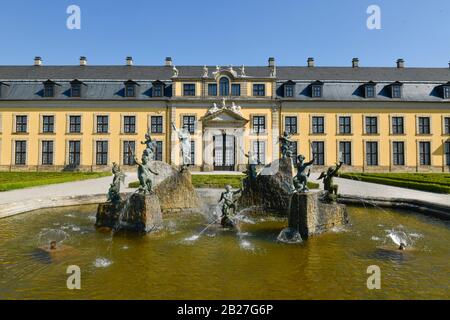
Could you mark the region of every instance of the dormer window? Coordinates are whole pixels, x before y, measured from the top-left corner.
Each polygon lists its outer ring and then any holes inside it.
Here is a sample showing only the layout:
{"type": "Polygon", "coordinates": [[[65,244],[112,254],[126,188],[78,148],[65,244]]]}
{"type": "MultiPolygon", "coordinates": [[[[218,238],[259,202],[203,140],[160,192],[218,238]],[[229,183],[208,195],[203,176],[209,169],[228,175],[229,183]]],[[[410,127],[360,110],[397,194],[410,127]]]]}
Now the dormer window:
{"type": "Polygon", "coordinates": [[[153,87],[152,96],[155,97],[162,97],[164,92],[164,83],[160,81],[156,81],[154,82],[153,83],[153,87]]]}
{"type": "Polygon", "coordinates": [[[294,93],[295,83],[293,81],[289,81],[285,83],[284,88],[284,96],[290,98],[290,97],[294,97],[294,93]]]}
{"type": "Polygon", "coordinates": [[[376,92],[376,85],[374,82],[370,81],[364,85],[364,94],[365,98],[375,98],[376,92]]]}
{"type": "Polygon", "coordinates": [[[444,100],[445,99],[450,99],[450,82],[442,86],[442,91],[444,100]]]}
{"type": "Polygon", "coordinates": [[[72,98],[81,98],[82,94],[82,84],[84,84],[80,81],[75,79],[70,83],[71,85],[71,89],[70,93],[72,98]]]}
{"type": "Polygon", "coordinates": [[[138,85],[135,81],[129,80],[124,83],[125,85],[125,97],[130,98],[136,97],[136,86],[138,85]]]}
{"type": "Polygon", "coordinates": [[[402,84],[400,82],[396,82],[391,85],[391,97],[394,98],[401,98],[402,96],[402,84]]]}
{"type": "Polygon", "coordinates": [[[50,80],[48,80],[43,83],[44,85],[44,87],[43,96],[47,98],[53,98],[55,95],[55,87],[56,83],[50,80]]]}
{"type": "Polygon", "coordinates": [[[311,86],[312,99],[313,98],[321,98],[323,95],[323,82],[319,81],[315,81],[311,86]]]}

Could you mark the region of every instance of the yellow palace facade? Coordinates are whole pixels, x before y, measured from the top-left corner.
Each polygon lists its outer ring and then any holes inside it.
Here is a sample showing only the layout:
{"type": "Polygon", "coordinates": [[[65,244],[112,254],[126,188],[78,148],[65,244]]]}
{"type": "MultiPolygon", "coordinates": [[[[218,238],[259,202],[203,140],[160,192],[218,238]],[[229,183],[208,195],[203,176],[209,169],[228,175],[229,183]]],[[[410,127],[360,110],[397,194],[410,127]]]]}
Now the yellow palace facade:
{"type": "Polygon", "coordinates": [[[45,66],[37,56],[33,64],[28,66],[0,66],[0,171],[14,171],[109,170],[114,161],[128,170],[133,164],[133,154],[140,154],[145,147],[141,142],[148,131],[157,144],[156,159],[176,165],[182,164],[176,128],[186,127],[191,135],[192,170],[211,171],[215,170],[242,171],[248,161],[245,155],[251,149],[262,163],[269,163],[280,156],[278,137],[285,131],[291,134],[294,152],[310,158],[315,155],[315,171],[341,160],[346,163],[345,170],[370,172],[393,171],[444,172],[450,169],[450,68],[407,68],[401,58],[394,67],[360,67],[358,59],[354,59],[349,67],[318,67],[310,57],[305,66],[278,66],[271,57],[266,66],[175,66],[169,57],[161,66],[136,66],[130,56],[122,66],[89,66],[85,57],[81,57],[78,66],[45,66]]]}

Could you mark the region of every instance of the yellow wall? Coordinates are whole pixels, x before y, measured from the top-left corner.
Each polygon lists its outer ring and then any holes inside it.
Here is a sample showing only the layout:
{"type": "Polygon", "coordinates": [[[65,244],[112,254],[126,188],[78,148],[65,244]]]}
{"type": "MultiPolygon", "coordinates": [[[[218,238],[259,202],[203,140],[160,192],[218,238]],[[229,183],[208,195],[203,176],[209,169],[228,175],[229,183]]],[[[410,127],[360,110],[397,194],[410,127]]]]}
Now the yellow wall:
{"type": "Polygon", "coordinates": [[[431,166],[444,166],[443,142],[450,138],[449,135],[443,135],[443,116],[450,116],[447,110],[382,110],[377,112],[373,109],[334,109],[314,109],[310,108],[298,110],[293,108],[289,109],[285,108],[282,112],[282,127],[284,131],[285,116],[297,116],[299,134],[293,135],[293,140],[298,141],[298,152],[311,157],[310,145],[311,141],[325,141],[325,165],[331,165],[336,162],[338,153],[337,148],[338,141],[352,141],[352,156],[353,166],[362,167],[364,163],[364,147],[365,141],[379,141],[379,167],[388,167],[392,166],[391,145],[392,141],[405,141],[405,166],[414,167],[418,165],[418,141],[431,141],[431,166]],[[340,115],[345,116],[350,115],[352,119],[352,135],[338,134],[338,119],[340,115]],[[431,116],[431,135],[421,135],[417,133],[417,120],[419,116],[431,116]],[[315,115],[325,117],[325,134],[312,134],[311,127],[311,118],[315,115]],[[405,134],[401,135],[391,134],[391,116],[403,116],[405,134]],[[378,134],[366,134],[364,116],[378,116],[378,134]]]}
{"type": "MultiPolygon", "coordinates": [[[[14,165],[13,144],[15,140],[27,140],[27,166],[41,165],[40,140],[54,140],[54,165],[63,166],[67,164],[67,140],[81,140],[81,166],[88,166],[95,165],[94,143],[98,140],[109,140],[109,145],[109,164],[116,162],[122,164],[122,146],[124,140],[136,141],[137,154],[141,154],[146,146],[140,144],[148,128],[151,115],[161,115],[166,123],[167,117],[165,108],[146,110],[139,108],[126,108],[126,110],[119,110],[115,108],[95,108],[95,110],[85,109],[67,109],[63,108],[53,109],[41,109],[19,108],[1,112],[2,131],[1,136],[1,150],[0,165],[5,166],[14,165]],[[95,115],[109,115],[109,134],[95,134],[95,115]],[[126,115],[136,115],[136,134],[126,134],[122,132],[122,118],[126,115]],[[68,133],[68,115],[82,115],[81,134],[68,133]],[[55,115],[55,133],[46,134],[42,133],[41,115],[55,115]],[[15,115],[28,115],[28,133],[14,133],[15,115]]],[[[162,134],[152,134],[152,138],[162,142],[166,145],[167,129],[164,125],[162,134]]],[[[163,159],[167,161],[167,150],[163,150],[163,159]]]]}

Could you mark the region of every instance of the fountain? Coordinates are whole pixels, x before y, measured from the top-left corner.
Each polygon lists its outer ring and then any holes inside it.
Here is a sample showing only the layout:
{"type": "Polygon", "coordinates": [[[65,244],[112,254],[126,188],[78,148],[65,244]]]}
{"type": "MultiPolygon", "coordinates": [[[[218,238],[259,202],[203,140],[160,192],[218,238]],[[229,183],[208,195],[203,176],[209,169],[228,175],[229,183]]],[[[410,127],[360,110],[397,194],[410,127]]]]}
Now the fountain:
{"type": "Polygon", "coordinates": [[[128,195],[120,194],[120,187],[124,180],[125,176],[118,165],[114,163],[112,171],[114,176],[113,181],[108,192],[108,198],[107,202],[99,204],[96,217],[96,227],[100,229],[108,228],[117,232],[119,229],[141,233],[146,233],[160,229],[163,221],[162,217],[163,213],[182,212],[189,212],[196,211],[200,207],[199,200],[191,181],[191,176],[184,162],[180,171],[167,164],[152,160],[154,152],[154,144],[148,132],[143,143],[146,147],[140,160],[133,154],[135,162],[138,166],[137,170],[139,183],[139,187],[135,192],[128,195]],[[163,177],[154,188],[154,179],[159,175],[163,177]]]}

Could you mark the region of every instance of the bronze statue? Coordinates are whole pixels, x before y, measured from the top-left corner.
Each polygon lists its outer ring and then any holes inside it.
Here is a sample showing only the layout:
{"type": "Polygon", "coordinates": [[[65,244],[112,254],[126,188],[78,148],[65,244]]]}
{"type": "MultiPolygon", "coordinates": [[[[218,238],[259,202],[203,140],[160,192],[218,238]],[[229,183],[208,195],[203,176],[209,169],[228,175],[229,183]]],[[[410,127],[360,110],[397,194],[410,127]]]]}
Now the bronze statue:
{"type": "Polygon", "coordinates": [[[233,199],[234,195],[238,194],[243,190],[241,189],[240,189],[236,191],[231,191],[232,187],[228,184],[225,188],[226,191],[222,193],[220,198],[219,203],[223,201],[222,209],[221,222],[222,226],[225,227],[230,227],[234,225],[228,216],[231,209],[235,214],[236,207],[235,203],[238,199],[233,199]]]}
{"type": "Polygon", "coordinates": [[[282,157],[283,159],[287,157],[291,157],[293,154],[292,146],[293,142],[294,141],[290,140],[291,135],[286,131],[284,131],[282,135],[279,138],[280,145],[282,157]]]}
{"type": "Polygon", "coordinates": [[[113,182],[112,182],[108,191],[108,201],[113,202],[111,203],[117,204],[121,201],[120,194],[120,184],[125,182],[125,175],[121,170],[120,166],[113,162],[112,172],[114,176],[113,178],[113,182]]]}
{"type": "Polygon", "coordinates": [[[153,193],[152,186],[151,174],[158,175],[158,173],[154,171],[150,168],[150,164],[149,157],[146,153],[145,150],[142,156],[142,162],[139,162],[136,156],[134,156],[135,161],[138,166],[138,179],[140,183],[139,192],[142,193],[153,193]]]}
{"type": "Polygon", "coordinates": [[[302,155],[298,155],[297,157],[297,161],[296,165],[297,173],[295,177],[293,179],[293,184],[296,192],[305,192],[309,191],[309,190],[307,186],[308,178],[310,175],[310,166],[314,163],[315,159],[314,154],[312,159],[308,162],[304,162],[306,158],[302,155]]]}
{"type": "Polygon", "coordinates": [[[156,148],[156,141],[152,139],[149,132],[148,131],[145,135],[145,141],[141,141],[141,144],[145,144],[146,146],[146,148],[144,152],[146,152],[148,156],[150,161],[151,161],[155,160],[156,148]]]}
{"type": "Polygon", "coordinates": [[[326,172],[322,172],[319,177],[318,180],[323,179],[324,189],[326,192],[327,190],[327,199],[334,202],[336,200],[338,193],[338,185],[334,184],[333,182],[333,178],[337,175],[339,170],[343,164],[342,160],[337,164],[336,164],[335,168],[331,167],[330,166],[326,172]]]}

